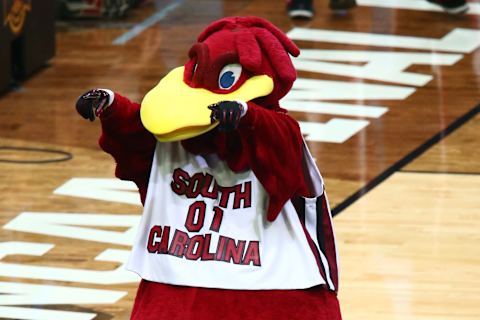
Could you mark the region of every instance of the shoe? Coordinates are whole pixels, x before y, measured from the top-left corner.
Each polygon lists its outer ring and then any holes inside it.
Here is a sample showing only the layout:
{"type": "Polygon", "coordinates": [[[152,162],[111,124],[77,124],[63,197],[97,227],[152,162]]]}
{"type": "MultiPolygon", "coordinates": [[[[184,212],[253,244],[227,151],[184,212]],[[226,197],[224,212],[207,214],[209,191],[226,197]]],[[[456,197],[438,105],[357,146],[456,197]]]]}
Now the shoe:
{"type": "Polygon", "coordinates": [[[330,0],[329,7],[331,10],[336,11],[346,11],[356,6],[356,1],[354,0],[330,0]]]}
{"type": "Polygon", "coordinates": [[[310,19],[313,18],[314,14],[313,9],[313,1],[311,0],[290,0],[287,4],[287,9],[289,17],[292,18],[310,19]]]}
{"type": "Polygon", "coordinates": [[[431,3],[442,7],[444,11],[450,14],[456,14],[458,15],[466,13],[468,11],[469,7],[466,1],[464,0],[426,0],[431,3]]]}

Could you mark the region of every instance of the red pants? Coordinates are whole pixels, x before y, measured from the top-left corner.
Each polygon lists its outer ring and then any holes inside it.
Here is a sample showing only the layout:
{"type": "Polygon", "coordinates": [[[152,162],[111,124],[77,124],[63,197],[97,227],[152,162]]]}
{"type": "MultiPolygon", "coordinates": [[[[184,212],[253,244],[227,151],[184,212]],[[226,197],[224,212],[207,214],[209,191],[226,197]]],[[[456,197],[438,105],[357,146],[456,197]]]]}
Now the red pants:
{"type": "Polygon", "coordinates": [[[191,319],[200,320],[210,319],[231,320],[296,320],[341,320],[340,309],[336,294],[323,288],[318,287],[302,290],[232,290],[197,288],[168,285],[142,280],[139,287],[131,317],[132,320],[154,320],[163,319],[174,320],[178,319],[185,320],[191,319]]]}

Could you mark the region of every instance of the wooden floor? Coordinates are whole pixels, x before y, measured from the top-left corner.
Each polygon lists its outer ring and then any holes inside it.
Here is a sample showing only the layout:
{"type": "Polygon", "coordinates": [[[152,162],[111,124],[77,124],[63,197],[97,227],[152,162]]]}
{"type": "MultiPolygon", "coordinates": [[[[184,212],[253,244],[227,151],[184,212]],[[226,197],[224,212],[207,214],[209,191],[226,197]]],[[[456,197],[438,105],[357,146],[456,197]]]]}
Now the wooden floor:
{"type": "Polygon", "coordinates": [[[480,2],[471,2],[471,13],[460,17],[449,16],[422,0],[357,0],[360,6],[345,15],[334,15],[328,9],[328,0],[315,0],[316,16],[312,21],[292,21],[286,16],[283,0],[176,0],[151,2],[135,11],[125,20],[97,25],[91,21],[58,24],[57,54],[51,65],[24,82],[14,91],[0,97],[0,301],[0,319],[128,319],[134,297],[138,279],[123,268],[141,212],[134,187],[113,181],[114,162],[97,147],[99,123],[83,121],[73,109],[78,95],[92,87],[110,88],[138,101],[170,70],[186,61],[188,50],[198,34],[210,21],[229,15],[257,15],[268,19],[285,31],[302,48],[302,54],[295,62],[299,79],[283,104],[299,122],[324,177],[333,210],[341,261],[340,299],[344,319],[452,319],[477,319],[480,312],[480,196],[480,2]],[[119,46],[113,43],[137,24],[156,14],[159,21],[119,46]],[[65,159],[74,156],[70,160],[44,163],[34,162],[65,159]]]}

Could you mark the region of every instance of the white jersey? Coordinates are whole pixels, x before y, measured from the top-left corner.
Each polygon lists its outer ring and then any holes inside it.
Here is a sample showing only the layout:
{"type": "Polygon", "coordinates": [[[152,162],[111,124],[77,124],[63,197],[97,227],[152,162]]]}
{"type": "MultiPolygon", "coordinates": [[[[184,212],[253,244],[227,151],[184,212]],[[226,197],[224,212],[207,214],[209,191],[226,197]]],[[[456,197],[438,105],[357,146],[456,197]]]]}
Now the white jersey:
{"type": "MultiPolygon", "coordinates": [[[[319,199],[324,199],[322,180],[305,145],[305,170],[320,198],[301,199],[296,209],[291,201],[287,202],[276,220],[272,222],[266,220],[267,213],[268,195],[253,172],[233,173],[226,164],[215,155],[201,156],[188,153],[179,142],[163,143],[158,142],[156,147],[142,220],[127,267],[146,280],[169,284],[211,288],[256,290],[263,289],[301,289],[323,284],[335,291],[337,278],[331,275],[328,256],[325,252],[325,238],[317,233],[318,226],[323,226],[324,218],[318,216],[319,199]]],[[[328,222],[332,223],[328,207],[328,222]]]]}

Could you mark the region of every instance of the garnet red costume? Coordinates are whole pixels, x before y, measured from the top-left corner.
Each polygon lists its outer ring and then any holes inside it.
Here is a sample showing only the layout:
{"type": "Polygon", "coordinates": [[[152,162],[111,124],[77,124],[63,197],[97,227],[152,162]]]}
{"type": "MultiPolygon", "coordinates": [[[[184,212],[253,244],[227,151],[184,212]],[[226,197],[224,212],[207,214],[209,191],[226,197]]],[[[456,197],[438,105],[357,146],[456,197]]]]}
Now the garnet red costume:
{"type": "MultiPolygon", "coordinates": [[[[298,49],[277,29],[267,22],[258,18],[227,18],[213,24],[200,35],[199,42],[190,49],[190,59],[185,66],[184,82],[193,88],[205,88],[213,92],[224,93],[216,87],[219,70],[227,63],[240,63],[244,69],[238,83],[228,90],[234,91],[254,75],[267,75],[273,80],[274,88],[269,95],[246,102],[248,108],[235,130],[223,133],[215,129],[180,142],[188,154],[199,155],[214,154],[227,165],[232,172],[239,173],[251,170],[258,179],[268,195],[268,208],[265,212],[270,223],[275,224],[278,216],[290,199],[318,196],[309,194],[309,183],[306,179],[305,155],[301,133],[297,122],[279,107],[278,100],[288,92],[295,78],[295,73],[287,52],[298,56],[298,49]]],[[[316,200],[320,230],[311,235],[311,221],[305,218],[305,200],[303,200],[303,221],[300,217],[307,241],[319,266],[319,272],[325,280],[324,284],[301,290],[231,290],[216,288],[181,286],[142,280],[138,290],[131,319],[341,319],[336,293],[338,286],[337,267],[329,211],[326,197],[323,193],[316,200]]],[[[133,181],[138,186],[143,204],[145,202],[157,140],[153,134],[146,130],[140,118],[140,105],[132,102],[116,93],[113,102],[100,117],[102,125],[101,147],[113,156],[117,164],[116,175],[120,179],[133,181]]],[[[300,275],[303,270],[296,270],[300,275]]]]}

